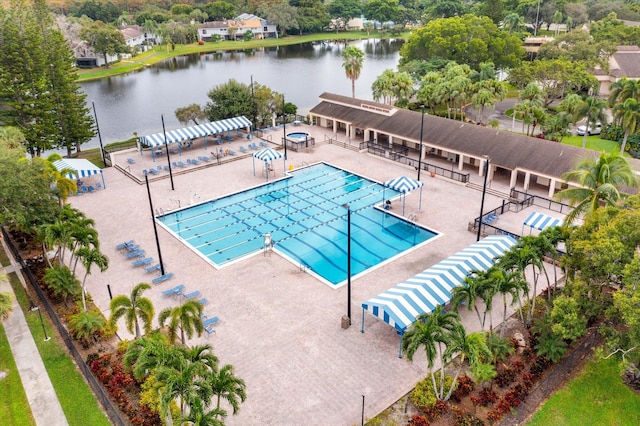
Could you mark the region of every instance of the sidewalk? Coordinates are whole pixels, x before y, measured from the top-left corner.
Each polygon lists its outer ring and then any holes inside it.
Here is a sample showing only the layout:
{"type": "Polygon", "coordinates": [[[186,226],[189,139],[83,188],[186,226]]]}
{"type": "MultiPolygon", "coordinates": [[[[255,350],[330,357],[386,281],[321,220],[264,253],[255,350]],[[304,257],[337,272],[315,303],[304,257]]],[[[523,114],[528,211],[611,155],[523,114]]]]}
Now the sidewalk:
{"type": "MultiPolygon", "coordinates": [[[[68,426],[67,421],[56,394],[29,329],[24,315],[14,295],[13,310],[7,319],[3,321],[6,334],[34,418],[37,425],[58,426],[68,426]]],[[[0,292],[8,292],[14,294],[8,280],[0,280],[0,292]]],[[[0,267],[0,273],[10,273],[17,270],[16,265],[12,265],[4,268],[0,267]]],[[[22,281],[22,275],[18,273],[18,275],[22,281]]]]}

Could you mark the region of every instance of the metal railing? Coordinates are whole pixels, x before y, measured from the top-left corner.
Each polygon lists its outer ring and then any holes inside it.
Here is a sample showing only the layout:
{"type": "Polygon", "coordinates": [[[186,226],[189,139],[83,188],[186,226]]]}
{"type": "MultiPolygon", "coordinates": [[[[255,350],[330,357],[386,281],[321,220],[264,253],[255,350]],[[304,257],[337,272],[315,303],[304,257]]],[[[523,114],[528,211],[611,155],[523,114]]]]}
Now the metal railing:
{"type": "Polygon", "coordinates": [[[559,202],[543,197],[537,195],[531,194],[514,189],[511,189],[510,193],[510,197],[515,200],[522,200],[531,199],[531,205],[533,205],[553,211],[560,213],[567,214],[573,211],[574,207],[564,203],[559,202]]]}
{"type": "Polygon", "coordinates": [[[40,302],[45,308],[58,332],[73,357],[76,364],[82,373],[94,394],[106,412],[111,423],[118,426],[124,426],[128,423],[123,420],[119,411],[114,405],[102,386],[95,377],[75,346],[70,335],[58,317],[54,309],[27,265],[24,261],[4,227],[1,227],[3,236],[13,256],[19,263],[27,279],[33,290],[37,295],[40,302]]]}

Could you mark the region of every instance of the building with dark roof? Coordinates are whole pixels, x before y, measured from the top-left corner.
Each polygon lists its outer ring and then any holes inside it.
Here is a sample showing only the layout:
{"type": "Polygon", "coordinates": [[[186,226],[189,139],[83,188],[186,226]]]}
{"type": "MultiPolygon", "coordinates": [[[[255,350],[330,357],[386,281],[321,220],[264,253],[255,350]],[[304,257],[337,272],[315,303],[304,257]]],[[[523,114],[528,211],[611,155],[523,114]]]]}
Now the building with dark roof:
{"type": "Polygon", "coordinates": [[[623,78],[634,80],[640,79],[640,48],[637,46],[618,46],[617,50],[609,59],[609,70],[607,71],[597,67],[591,72],[596,78],[600,84],[598,91],[598,96],[608,97],[610,93],[610,85],[615,82],[623,78]]]}
{"type": "MultiPolygon", "coordinates": [[[[586,157],[598,157],[597,152],[558,143],[425,114],[423,133],[423,159],[430,155],[446,158],[457,165],[458,170],[475,169],[479,175],[483,175],[485,156],[490,157],[489,179],[493,178],[494,172],[507,176],[511,188],[527,191],[534,184],[548,188],[549,197],[567,185],[561,177],[566,172],[574,169],[578,162],[586,157]]],[[[324,92],[320,97],[320,103],[309,111],[314,124],[330,129],[333,134],[342,134],[353,140],[360,138],[390,149],[405,147],[419,153],[422,112],[411,111],[384,104],[324,92]]]]}

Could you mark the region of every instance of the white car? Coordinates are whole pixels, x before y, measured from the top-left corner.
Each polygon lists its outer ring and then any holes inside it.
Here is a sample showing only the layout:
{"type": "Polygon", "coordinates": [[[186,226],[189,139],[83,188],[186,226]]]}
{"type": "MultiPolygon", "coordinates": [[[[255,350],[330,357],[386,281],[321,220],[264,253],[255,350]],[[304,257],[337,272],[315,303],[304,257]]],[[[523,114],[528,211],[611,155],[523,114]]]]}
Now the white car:
{"type": "Polygon", "coordinates": [[[581,136],[582,136],[587,132],[588,135],[597,135],[601,133],[602,128],[602,124],[601,123],[597,123],[594,125],[590,125],[588,131],[588,133],[587,130],[586,125],[582,125],[577,127],[577,134],[581,136]]]}

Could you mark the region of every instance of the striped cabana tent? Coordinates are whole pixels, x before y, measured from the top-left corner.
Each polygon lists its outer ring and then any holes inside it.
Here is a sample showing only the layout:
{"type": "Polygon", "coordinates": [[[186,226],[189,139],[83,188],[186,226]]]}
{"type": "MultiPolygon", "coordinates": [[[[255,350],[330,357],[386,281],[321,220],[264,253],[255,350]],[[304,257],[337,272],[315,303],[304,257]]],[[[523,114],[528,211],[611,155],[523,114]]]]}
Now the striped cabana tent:
{"type": "MultiPolygon", "coordinates": [[[[243,116],[231,118],[184,128],[167,131],[166,134],[167,144],[175,143],[193,139],[200,137],[204,137],[204,149],[207,150],[206,137],[227,132],[230,138],[230,131],[245,128],[252,128],[252,122],[243,116]]],[[[152,148],[161,147],[165,145],[165,133],[161,132],[155,134],[144,136],[138,138],[138,144],[140,152],[144,146],[152,148]]],[[[152,158],[155,150],[152,149],[152,158]]]]}
{"type": "Polygon", "coordinates": [[[53,164],[59,172],[72,170],[76,173],[67,173],[66,176],[70,179],[74,180],[95,175],[100,174],[102,181],[103,188],[107,189],[106,187],[102,170],[86,159],[71,159],[63,158],[65,159],[57,160],[53,164]]]}
{"type": "MultiPolygon", "coordinates": [[[[266,179],[268,182],[269,174],[269,163],[271,163],[276,159],[285,157],[280,152],[275,150],[271,148],[268,148],[258,151],[253,154],[253,168],[254,176],[256,175],[255,160],[256,159],[263,161],[266,173],[266,179]]],[[[286,170],[286,166],[283,159],[283,175],[286,170]]]]}
{"type": "Polygon", "coordinates": [[[404,217],[405,204],[405,200],[406,194],[410,192],[415,189],[420,188],[420,192],[419,209],[421,209],[422,191],[423,183],[419,181],[408,178],[404,176],[400,176],[400,177],[384,182],[384,186],[395,190],[402,193],[403,207],[402,214],[404,217]]]}
{"type": "Polygon", "coordinates": [[[450,301],[453,288],[462,285],[466,276],[473,270],[486,271],[493,265],[497,259],[517,243],[511,236],[500,235],[489,236],[431,267],[400,284],[362,303],[362,330],[364,334],[364,315],[366,311],[394,327],[400,338],[399,358],[402,356],[402,336],[421,314],[429,313],[433,311],[437,305],[446,305],[450,301]]]}
{"type": "Polygon", "coordinates": [[[549,227],[553,227],[562,225],[563,220],[556,218],[540,213],[536,212],[532,212],[523,223],[523,227],[521,233],[522,234],[525,226],[530,227],[529,233],[531,234],[532,229],[536,229],[541,231],[549,227]]]}

